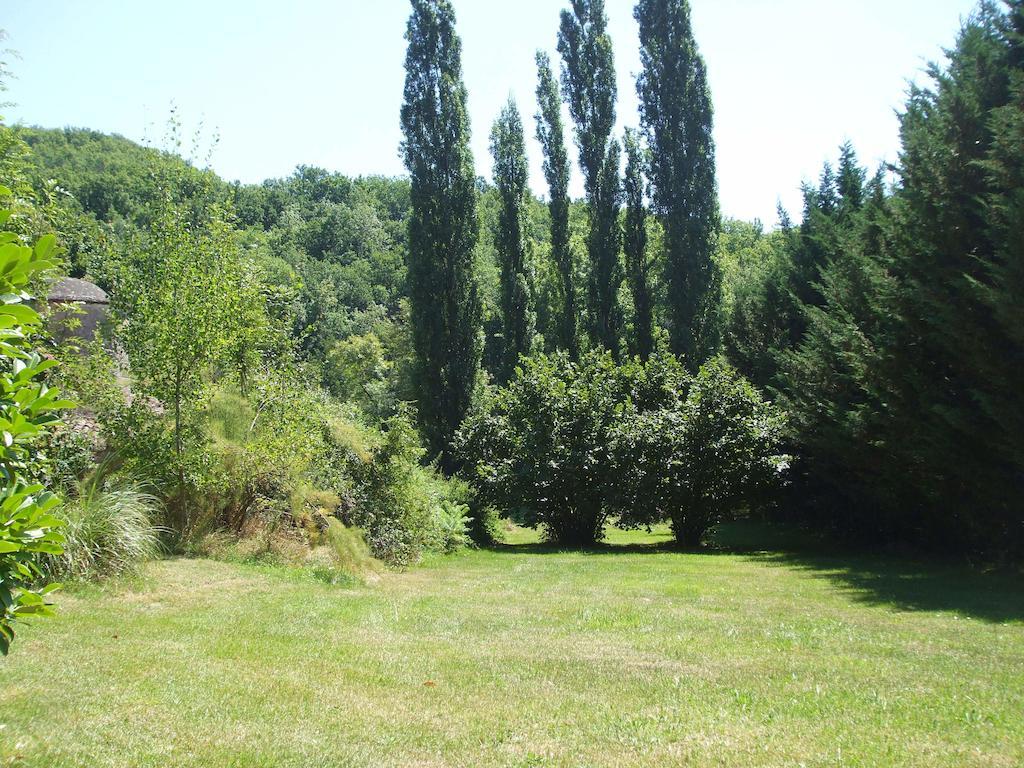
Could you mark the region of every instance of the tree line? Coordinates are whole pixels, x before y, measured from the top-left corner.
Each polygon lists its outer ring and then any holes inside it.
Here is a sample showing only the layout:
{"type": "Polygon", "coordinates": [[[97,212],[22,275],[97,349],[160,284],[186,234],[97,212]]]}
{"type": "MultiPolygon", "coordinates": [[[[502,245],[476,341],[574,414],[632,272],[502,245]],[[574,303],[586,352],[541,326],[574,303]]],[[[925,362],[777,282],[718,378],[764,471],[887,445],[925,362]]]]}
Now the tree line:
{"type": "MultiPolygon", "coordinates": [[[[655,346],[653,259],[648,251],[648,207],[653,211],[663,247],[664,317],[669,345],[693,372],[717,350],[715,317],[720,281],[713,253],[719,224],[712,107],[704,62],[695,41],[687,2],[640,2],[636,8],[644,68],[636,84],[641,101],[640,128],[625,134],[626,178],[620,178],[623,146],[613,135],[617,96],[613,51],[603,0],[574,0],[558,19],[557,48],[562,61],[558,78],[546,53],[538,52],[536,135],[543,149],[549,214],[551,261],[559,276],[556,334],[543,345],[549,350],[564,349],[575,359],[584,348],[605,348],[619,361],[630,351],[648,359],[655,346]],[[569,157],[562,104],[568,106],[585,186],[585,267],[579,270],[570,241],[569,157]],[[620,295],[626,283],[633,300],[633,333],[627,345],[620,295]]],[[[433,450],[444,457],[479,388],[481,322],[473,253],[480,226],[473,191],[474,172],[459,39],[450,2],[416,1],[408,24],[405,97],[402,109],[403,153],[412,186],[412,219],[409,231],[410,294],[419,367],[421,419],[433,450]]],[[[527,200],[525,128],[517,105],[511,100],[493,126],[491,137],[495,184],[502,198],[495,247],[501,268],[504,365],[493,373],[507,380],[519,358],[534,349],[536,288],[521,234],[527,200]]]]}

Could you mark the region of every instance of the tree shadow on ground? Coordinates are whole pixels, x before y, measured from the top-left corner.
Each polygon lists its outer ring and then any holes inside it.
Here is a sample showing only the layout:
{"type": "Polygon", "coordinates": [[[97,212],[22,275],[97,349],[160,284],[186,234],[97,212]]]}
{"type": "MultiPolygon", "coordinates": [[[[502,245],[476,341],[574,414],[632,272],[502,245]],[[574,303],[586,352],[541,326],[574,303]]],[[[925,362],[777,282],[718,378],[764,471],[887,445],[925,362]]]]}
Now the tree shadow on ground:
{"type": "Polygon", "coordinates": [[[492,551],[510,554],[562,554],[583,552],[590,555],[659,554],[669,553],[712,556],[721,555],[741,556],[764,565],[796,569],[833,583],[857,602],[902,611],[950,612],[992,623],[1024,622],[1024,573],[1019,569],[977,568],[958,562],[906,554],[872,552],[788,527],[746,521],[719,526],[702,550],[681,550],[670,540],[620,544],[606,543],[580,551],[545,543],[496,544],[492,551]]]}
{"type": "Polygon", "coordinates": [[[792,528],[748,522],[721,526],[712,543],[719,552],[741,555],[759,563],[796,569],[827,580],[841,589],[856,602],[903,611],[949,612],[993,623],[1024,622],[1024,573],[1018,569],[979,568],[954,560],[924,557],[914,553],[873,551],[831,538],[814,535],[792,528]]]}
{"type": "Polygon", "coordinates": [[[1024,576],[1018,572],[1003,570],[988,571],[961,565],[952,565],[931,561],[897,559],[893,557],[858,554],[814,554],[798,552],[765,552],[747,555],[752,559],[768,565],[797,569],[827,580],[839,587],[857,602],[904,611],[934,611],[949,612],[993,623],[1024,622],[1024,576]]]}
{"type": "MultiPolygon", "coordinates": [[[[515,543],[497,543],[486,547],[489,551],[499,554],[517,555],[526,554],[543,554],[547,555],[564,554],[608,555],[675,553],[682,553],[687,551],[678,548],[671,542],[658,542],[648,543],[601,543],[586,547],[573,547],[543,542],[515,543]]],[[[712,550],[701,550],[696,553],[713,554],[712,550]]],[[[694,550],[688,550],[692,555],[694,550]]]]}

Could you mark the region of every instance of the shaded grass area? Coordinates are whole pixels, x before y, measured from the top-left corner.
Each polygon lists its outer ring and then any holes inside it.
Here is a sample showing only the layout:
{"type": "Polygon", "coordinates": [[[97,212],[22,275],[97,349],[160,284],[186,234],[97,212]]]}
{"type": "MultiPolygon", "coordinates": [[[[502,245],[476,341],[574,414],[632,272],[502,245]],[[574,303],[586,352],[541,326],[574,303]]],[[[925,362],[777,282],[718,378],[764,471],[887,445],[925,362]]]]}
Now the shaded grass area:
{"type": "Polygon", "coordinates": [[[1024,763],[1024,627],[1021,579],[923,566],[915,570],[881,558],[808,557],[744,545],[749,528],[721,532],[719,550],[698,554],[673,552],[668,531],[610,533],[610,546],[587,553],[546,550],[531,532],[511,531],[514,545],[432,560],[419,570],[388,575],[372,587],[334,586],[284,570],[183,559],[152,564],[142,582],[64,595],[59,618],[24,630],[11,658],[0,662],[0,765],[55,766],[592,766],[596,765],[847,766],[1015,766],[1024,763]]]}

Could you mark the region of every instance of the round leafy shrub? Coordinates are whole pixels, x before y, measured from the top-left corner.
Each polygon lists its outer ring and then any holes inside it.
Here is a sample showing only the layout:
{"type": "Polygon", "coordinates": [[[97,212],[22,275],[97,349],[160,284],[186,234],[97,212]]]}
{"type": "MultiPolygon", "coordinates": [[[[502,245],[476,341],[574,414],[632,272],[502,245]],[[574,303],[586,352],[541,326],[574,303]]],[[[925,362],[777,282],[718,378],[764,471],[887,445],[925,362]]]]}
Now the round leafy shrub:
{"type": "Polygon", "coordinates": [[[567,546],[588,546],[600,540],[607,519],[605,485],[611,465],[609,451],[611,433],[628,388],[622,369],[617,369],[610,355],[593,353],[574,363],[565,354],[525,358],[506,387],[489,392],[461,429],[457,441],[479,495],[479,501],[500,508],[523,525],[543,527],[550,541],[567,546]]]}
{"type": "Polygon", "coordinates": [[[642,411],[629,403],[612,435],[615,482],[610,485],[610,500],[620,515],[621,525],[642,526],[668,519],[680,546],[698,547],[708,529],[739,510],[754,506],[780,478],[788,459],[779,452],[786,419],[782,411],[765,401],[757,390],[721,358],[708,362],[685,388],[677,390],[675,397],[658,408],[642,411]]]}

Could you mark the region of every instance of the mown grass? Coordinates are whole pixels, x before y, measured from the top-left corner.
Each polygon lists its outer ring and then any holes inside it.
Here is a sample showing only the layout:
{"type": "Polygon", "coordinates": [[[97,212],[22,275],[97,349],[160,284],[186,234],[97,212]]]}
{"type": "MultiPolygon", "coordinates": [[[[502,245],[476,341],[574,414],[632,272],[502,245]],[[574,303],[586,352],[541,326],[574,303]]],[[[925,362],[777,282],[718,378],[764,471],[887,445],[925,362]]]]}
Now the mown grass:
{"type": "Polygon", "coordinates": [[[613,532],[609,548],[583,553],[549,551],[528,534],[516,531],[516,545],[433,560],[417,570],[385,576],[373,586],[338,587],[282,570],[196,560],[155,562],[141,582],[63,596],[58,617],[23,631],[11,657],[0,662],[0,765],[53,766],[667,766],[1018,766],[1024,763],[1024,592],[1021,580],[870,558],[807,558],[757,550],[690,554],[671,552],[667,534],[613,532]]]}

